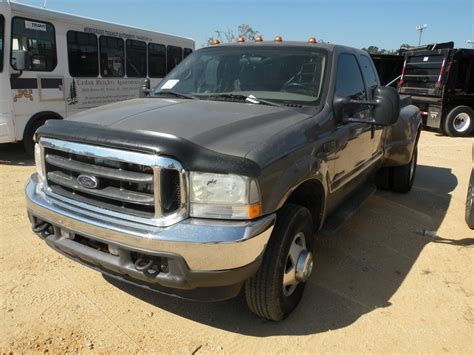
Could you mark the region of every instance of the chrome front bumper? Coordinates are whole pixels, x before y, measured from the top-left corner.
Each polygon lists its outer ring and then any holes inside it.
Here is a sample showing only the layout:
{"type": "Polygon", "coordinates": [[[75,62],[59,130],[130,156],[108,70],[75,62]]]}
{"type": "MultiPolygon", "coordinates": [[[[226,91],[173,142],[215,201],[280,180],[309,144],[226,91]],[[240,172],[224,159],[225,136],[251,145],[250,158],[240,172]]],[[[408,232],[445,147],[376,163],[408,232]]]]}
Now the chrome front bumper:
{"type": "MultiPolygon", "coordinates": [[[[63,200],[53,198],[43,192],[38,181],[38,177],[35,173],[28,181],[25,188],[27,207],[30,218],[37,219],[50,223],[61,231],[71,232],[106,244],[152,255],[169,254],[175,255],[183,259],[187,267],[191,272],[210,271],[218,271],[241,268],[256,262],[262,256],[272,231],[275,219],[275,215],[266,216],[254,221],[226,221],[195,219],[190,218],[168,227],[157,227],[131,222],[82,209],[72,205],[63,200]]],[[[48,241],[59,246],[67,244],[66,238],[59,235],[48,241]]]]}

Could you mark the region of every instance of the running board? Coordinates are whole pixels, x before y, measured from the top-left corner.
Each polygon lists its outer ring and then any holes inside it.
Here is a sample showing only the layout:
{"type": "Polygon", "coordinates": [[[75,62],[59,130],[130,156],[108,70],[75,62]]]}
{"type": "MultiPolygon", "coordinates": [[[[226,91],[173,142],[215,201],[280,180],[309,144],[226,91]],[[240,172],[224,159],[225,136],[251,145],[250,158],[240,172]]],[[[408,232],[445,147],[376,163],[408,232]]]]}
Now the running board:
{"type": "Polygon", "coordinates": [[[366,184],[355,192],[349,197],[342,204],[332,215],[327,218],[321,230],[317,234],[321,237],[328,237],[336,233],[342,226],[353,215],[376,190],[375,186],[371,184],[366,184]]]}

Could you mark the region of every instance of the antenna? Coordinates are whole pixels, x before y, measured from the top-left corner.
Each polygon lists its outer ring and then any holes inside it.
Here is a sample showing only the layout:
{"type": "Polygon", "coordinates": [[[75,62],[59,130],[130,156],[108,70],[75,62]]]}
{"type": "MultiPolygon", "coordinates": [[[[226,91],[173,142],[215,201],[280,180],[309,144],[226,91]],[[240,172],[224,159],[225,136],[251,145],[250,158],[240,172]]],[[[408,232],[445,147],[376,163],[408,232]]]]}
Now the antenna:
{"type": "Polygon", "coordinates": [[[416,30],[420,33],[419,35],[419,39],[418,46],[422,45],[421,44],[421,39],[423,31],[427,29],[428,25],[426,24],[422,24],[424,25],[418,25],[416,26],[416,30]]]}
{"type": "Polygon", "coordinates": [[[43,8],[46,8],[47,0],[44,0],[43,8]]]}

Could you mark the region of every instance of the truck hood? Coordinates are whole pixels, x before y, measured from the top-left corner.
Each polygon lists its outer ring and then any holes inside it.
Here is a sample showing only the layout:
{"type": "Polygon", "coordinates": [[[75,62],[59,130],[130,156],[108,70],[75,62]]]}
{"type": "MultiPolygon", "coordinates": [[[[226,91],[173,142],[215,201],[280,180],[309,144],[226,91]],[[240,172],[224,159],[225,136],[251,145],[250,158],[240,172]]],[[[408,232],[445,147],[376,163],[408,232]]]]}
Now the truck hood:
{"type": "Polygon", "coordinates": [[[183,138],[208,149],[221,153],[244,157],[266,137],[270,137],[296,123],[311,116],[291,108],[218,101],[148,98],[146,99],[135,99],[107,105],[82,112],[71,117],[67,120],[96,124],[106,127],[127,131],[141,131],[158,132],[172,135],[183,138]]]}

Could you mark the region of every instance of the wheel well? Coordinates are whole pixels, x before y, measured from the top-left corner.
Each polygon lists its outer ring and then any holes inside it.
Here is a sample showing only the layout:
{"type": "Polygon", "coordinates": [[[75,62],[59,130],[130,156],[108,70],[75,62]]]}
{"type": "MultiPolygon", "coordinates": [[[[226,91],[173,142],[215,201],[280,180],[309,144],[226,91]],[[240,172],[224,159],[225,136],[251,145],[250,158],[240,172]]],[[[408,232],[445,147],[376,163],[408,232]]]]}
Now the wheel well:
{"type": "Polygon", "coordinates": [[[325,202],[325,198],[324,189],[322,185],[318,180],[314,180],[304,182],[300,185],[291,193],[286,202],[297,204],[308,208],[311,213],[313,220],[313,228],[315,232],[320,228],[322,222],[324,210],[325,202]]]}
{"type": "Polygon", "coordinates": [[[63,117],[57,113],[52,111],[42,111],[44,112],[39,112],[33,115],[29,120],[25,127],[23,134],[23,139],[27,133],[28,134],[29,131],[31,127],[34,123],[40,119],[63,119],[63,117]]]}

